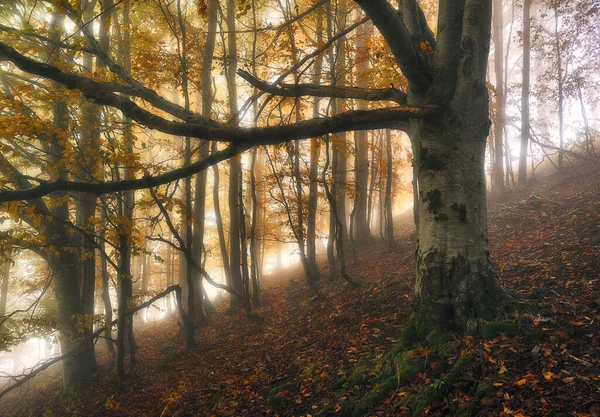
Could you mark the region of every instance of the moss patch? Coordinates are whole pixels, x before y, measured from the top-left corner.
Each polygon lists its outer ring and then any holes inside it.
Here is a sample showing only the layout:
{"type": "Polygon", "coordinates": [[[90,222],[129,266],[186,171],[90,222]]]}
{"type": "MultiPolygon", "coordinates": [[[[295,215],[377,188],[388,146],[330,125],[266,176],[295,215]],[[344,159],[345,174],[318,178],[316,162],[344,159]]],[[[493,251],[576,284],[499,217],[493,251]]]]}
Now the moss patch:
{"type": "Polygon", "coordinates": [[[434,214],[438,214],[440,210],[443,206],[441,198],[441,193],[438,189],[434,189],[434,190],[427,192],[427,194],[424,201],[427,202],[429,211],[434,214]]]}
{"type": "Polygon", "coordinates": [[[384,399],[388,397],[390,391],[400,388],[409,384],[420,371],[420,366],[415,363],[410,363],[399,367],[397,375],[391,376],[386,379],[367,394],[362,400],[357,403],[352,412],[352,417],[358,417],[362,416],[375,405],[384,399]]]}
{"type": "Polygon", "coordinates": [[[426,407],[437,401],[441,401],[450,391],[457,380],[475,360],[475,356],[472,354],[467,354],[460,357],[454,364],[448,373],[443,377],[437,380],[428,387],[424,394],[415,400],[413,399],[414,404],[410,404],[414,416],[420,415],[426,407]]]}
{"type": "Polygon", "coordinates": [[[520,327],[516,324],[503,321],[497,321],[493,322],[490,322],[482,326],[482,337],[486,340],[490,340],[496,338],[502,334],[508,337],[514,337],[518,335],[520,327]]]}

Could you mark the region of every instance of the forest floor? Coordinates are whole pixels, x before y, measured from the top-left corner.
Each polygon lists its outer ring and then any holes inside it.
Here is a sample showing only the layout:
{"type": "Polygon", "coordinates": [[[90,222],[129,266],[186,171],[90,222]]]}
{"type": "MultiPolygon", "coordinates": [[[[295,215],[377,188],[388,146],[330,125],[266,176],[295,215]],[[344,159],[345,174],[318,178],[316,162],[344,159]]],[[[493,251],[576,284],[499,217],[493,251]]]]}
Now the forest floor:
{"type": "MultiPolygon", "coordinates": [[[[100,373],[89,391],[68,402],[58,395],[59,384],[52,376],[34,384],[28,392],[13,395],[0,404],[0,415],[93,416],[307,416],[346,415],[380,384],[386,353],[397,344],[410,311],[414,271],[414,234],[411,213],[398,218],[396,249],[390,250],[381,242],[357,249],[355,254],[348,254],[350,274],[363,283],[357,290],[342,282],[328,282],[325,272],[320,284],[327,299],[315,298],[306,285],[298,268],[291,268],[266,278],[261,306],[250,319],[242,312],[227,314],[221,311],[196,332],[198,347],[186,353],[173,318],[141,329],[136,338],[140,346],[138,366],[132,369],[125,394],[115,391],[114,372],[110,367],[100,373]]],[[[462,404],[471,404],[472,416],[600,416],[600,195],[600,167],[581,165],[561,173],[549,173],[543,180],[514,191],[503,201],[489,201],[490,249],[503,286],[515,293],[528,308],[506,319],[519,328],[509,337],[501,333],[483,334],[478,332],[452,340],[448,349],[438,351],[417,345],[410,354],[424,358],[422,370],[403,388],[386,390],[382,399],[370,404],[362,416],[410,416],[410,406],[430,387],[441,387],[444,367],[466,353],[472,353],[475,361],[421,413],[436,416],[456,414],[462,404]]]]}

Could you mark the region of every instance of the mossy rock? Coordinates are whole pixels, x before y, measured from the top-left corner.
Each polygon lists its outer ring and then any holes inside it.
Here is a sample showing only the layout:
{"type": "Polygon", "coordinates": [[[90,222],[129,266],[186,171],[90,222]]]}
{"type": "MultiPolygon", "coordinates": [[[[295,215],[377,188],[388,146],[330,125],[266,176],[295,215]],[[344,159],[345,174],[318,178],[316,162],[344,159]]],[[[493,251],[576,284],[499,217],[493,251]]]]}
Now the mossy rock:
{"type": "Polygon", "coordinates": [[[496,321],[487,323],[482,327],[482,336],[484,340],[489,340],[494,339],[502,334],[508,337],[514,337],[518,335],[520,331],[520,326],[514,323],[510,323],[505,321],[496,321]]]}

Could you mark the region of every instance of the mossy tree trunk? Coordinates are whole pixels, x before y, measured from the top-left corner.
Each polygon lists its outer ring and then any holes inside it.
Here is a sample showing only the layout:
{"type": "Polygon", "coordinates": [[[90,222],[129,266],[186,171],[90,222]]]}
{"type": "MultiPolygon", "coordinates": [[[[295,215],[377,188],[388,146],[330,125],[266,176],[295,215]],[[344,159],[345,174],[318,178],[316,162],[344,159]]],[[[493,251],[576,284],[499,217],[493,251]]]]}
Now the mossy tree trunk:
{"type": "Polygon", "coordinates": [[[486,188],[484,167],[486,141],[490,127],[486,75],[491,33],[492,0],[472,0],[440,3],[437,39],[429,29],[423,12],[415,1],[401,1],[398,14],[386,0],[358,0],[359,5],[369,15],[388,43],[403,73],[409,82],[408,104],[430,104],[438,106],[439,110],[435,115],[411,122],[408,130],[415,157],[416,220],[418,233],[417,264],[413,318],[431,328],[463,330],[470,317],[494,317],[509,297],[499,284],[489,257],[487,234],[486,188]]]}

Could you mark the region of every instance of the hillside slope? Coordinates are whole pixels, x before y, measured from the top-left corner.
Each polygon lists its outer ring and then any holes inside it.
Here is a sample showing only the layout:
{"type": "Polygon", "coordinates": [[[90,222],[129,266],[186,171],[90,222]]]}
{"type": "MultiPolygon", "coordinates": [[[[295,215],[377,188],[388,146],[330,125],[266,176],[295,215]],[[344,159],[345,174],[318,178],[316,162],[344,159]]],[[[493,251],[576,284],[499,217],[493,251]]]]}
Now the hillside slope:
{"type": "Polygon", "coordinates": [[[490,249],[502,283],[527,306],[494,328],[488,326],[462,338],[448,341],[439,349],[415,345],[409,353],[423,365],[403,388],[380,385],[387,366],[403,369],[398,361],[385,361],[399,339],[410,311],[414,245],[410,214],[397,227],[397,246],[392,252],[380,243],[357,249],[354,255],[348,254],[350,274],[363,283],[357,290],[342,282],[328,282],[324,277],[321,283],[326,299],[315,298],[303,281],[299,271],[276,281],[273,276],[263,295],[261,305],[249,319],[243,312],[214,315],[210,324],[197,330],[198,348],[188,353],[176,338],[178,330],[174,320],[158,323],[139,332],[139,364],[132,372],[127,393],[116,393],[110,369],[98,376],[91,391],[68,403],[57,399],[48,405],[49,392],[55,392],[56,387],[29,394],[29,403],[15,402],[15,396],[3,404],[9,415],[41,415],[130,416],[277,416],[360,415],[391,416],[408,415],[423,398],[423,393],[442,387],[442,394],[427,403],[422,412],[431,415],[465,414],[487,416],[600,415],[600,335],[598,321],[600,310],[600,168],[586,164],[562,173],[552,173],[542,182],[514,192],[504,202],[490,201],[490,249]],[[448,383],[449,368],[442,364],[455,363],[467,353],[472,360],[466,371],[448,383]]]}

